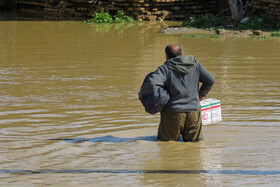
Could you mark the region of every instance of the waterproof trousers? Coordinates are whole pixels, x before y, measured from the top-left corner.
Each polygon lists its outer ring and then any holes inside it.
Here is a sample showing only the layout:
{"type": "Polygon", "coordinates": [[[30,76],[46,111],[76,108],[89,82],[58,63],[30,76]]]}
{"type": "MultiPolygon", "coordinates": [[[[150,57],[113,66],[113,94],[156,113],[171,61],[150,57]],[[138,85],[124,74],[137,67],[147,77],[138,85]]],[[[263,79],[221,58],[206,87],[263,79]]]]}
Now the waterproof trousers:
{"type": "Polygon", "coordinates": [[[161,141],[178,141],[180,137],[181,134],[184,142],[193,142],[198,141],[202,139],[202,132],[201,134],[202,126],[201,110],[200,108],[192,112],[181,113],[175,112],[165,109],[161,112],[160,122],[158,130],[158,134],[157,139],[161,141]]]}

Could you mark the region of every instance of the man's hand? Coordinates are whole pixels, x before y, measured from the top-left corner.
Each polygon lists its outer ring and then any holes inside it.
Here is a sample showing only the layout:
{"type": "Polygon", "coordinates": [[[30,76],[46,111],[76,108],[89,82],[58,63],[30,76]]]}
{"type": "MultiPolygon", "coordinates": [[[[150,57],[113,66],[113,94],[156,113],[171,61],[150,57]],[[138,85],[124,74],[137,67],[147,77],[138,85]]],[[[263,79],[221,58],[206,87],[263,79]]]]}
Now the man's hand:
{"type": "Polygon", "coordinates": [[[199,99],[200,101],[204,100],[204,97],[200,96],[199,95],[199,99]]]}

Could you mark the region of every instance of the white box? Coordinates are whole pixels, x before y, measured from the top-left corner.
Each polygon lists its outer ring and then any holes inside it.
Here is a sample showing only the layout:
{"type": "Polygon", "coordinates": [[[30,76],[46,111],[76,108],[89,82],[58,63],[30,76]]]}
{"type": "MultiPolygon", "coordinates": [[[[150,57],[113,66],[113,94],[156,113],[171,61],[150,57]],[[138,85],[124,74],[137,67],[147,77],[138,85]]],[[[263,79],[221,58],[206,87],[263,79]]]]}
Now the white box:
{"type": "Polygon", "coordinates": [[[201,107],[201,111],[202,123],[203,125],[207,125],[212,123],[211,112],[211,107],[210,103],[209,103],[205,101],[201,101],[200,103],[201,107]]]}
{"type": "Polygon", "coordinates": [[[220,100],[212,98],[208,98],[200,102],[201,104],[202,121],[202,124],[205,125],[215,123],[222,121],[221,107],[221,103],[220,100]],[[208,103],[210,105],[211,121],[209,124],[209,119],[204,119],[205,111],[204,114],[202,110],[207,111],[209,111],[205,109],[208,103]]]}

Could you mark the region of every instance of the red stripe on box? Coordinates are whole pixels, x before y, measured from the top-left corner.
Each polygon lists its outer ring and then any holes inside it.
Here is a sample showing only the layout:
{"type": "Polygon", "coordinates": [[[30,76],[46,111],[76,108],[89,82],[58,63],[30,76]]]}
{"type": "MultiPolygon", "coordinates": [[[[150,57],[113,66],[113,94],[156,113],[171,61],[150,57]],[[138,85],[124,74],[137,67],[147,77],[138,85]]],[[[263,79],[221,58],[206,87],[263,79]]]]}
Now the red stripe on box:
{"type": "Polygon", "coordinates": [[[218,105],[216,106],[210,108],[218,108],[222,106],[220,105],[218,105]]]}
{"type": "Polygon", "coordinates": [[[205,108],[201,109],[201,111],[210,110],[210,106],[209,108],[205,108]]]}

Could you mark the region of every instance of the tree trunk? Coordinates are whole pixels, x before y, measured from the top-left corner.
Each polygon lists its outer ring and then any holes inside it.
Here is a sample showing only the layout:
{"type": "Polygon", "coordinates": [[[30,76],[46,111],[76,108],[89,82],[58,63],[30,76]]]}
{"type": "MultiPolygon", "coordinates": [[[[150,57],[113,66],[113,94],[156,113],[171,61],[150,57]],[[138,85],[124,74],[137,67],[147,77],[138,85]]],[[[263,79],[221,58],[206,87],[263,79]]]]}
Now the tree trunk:
{"type": "Polygon", "coordinates": [[[229,4],[231,12],[232,18],[234,21],[239,22],[243,16],[244,14],[243,5],[242,0],[227,0],[229,4]]]}

